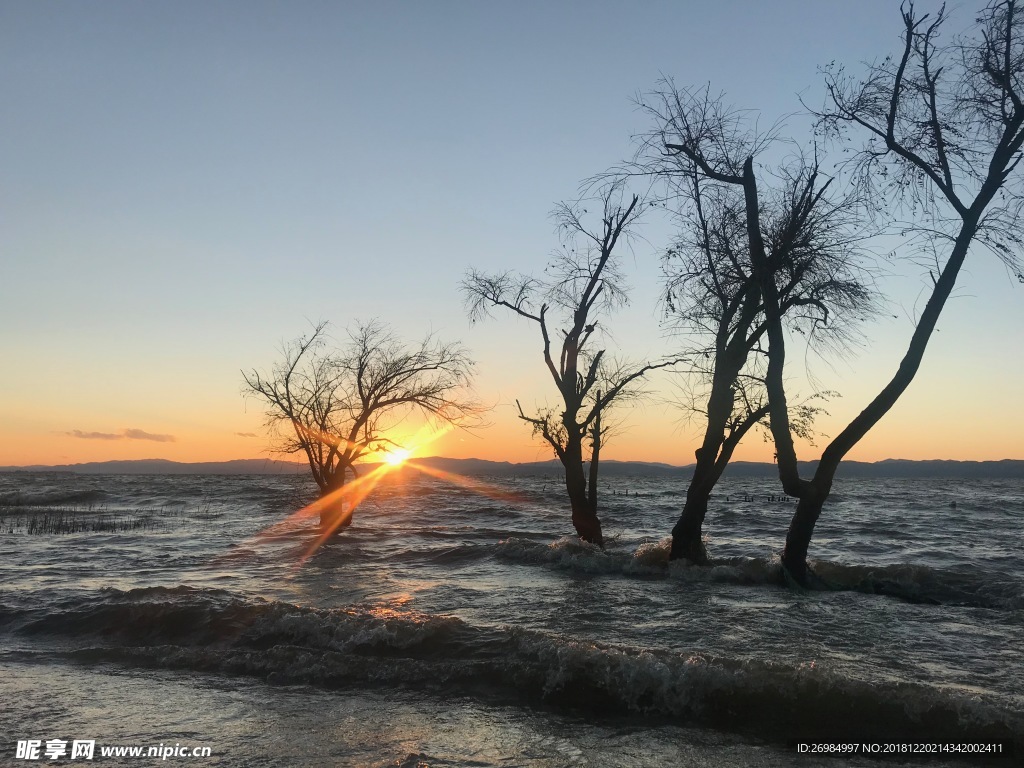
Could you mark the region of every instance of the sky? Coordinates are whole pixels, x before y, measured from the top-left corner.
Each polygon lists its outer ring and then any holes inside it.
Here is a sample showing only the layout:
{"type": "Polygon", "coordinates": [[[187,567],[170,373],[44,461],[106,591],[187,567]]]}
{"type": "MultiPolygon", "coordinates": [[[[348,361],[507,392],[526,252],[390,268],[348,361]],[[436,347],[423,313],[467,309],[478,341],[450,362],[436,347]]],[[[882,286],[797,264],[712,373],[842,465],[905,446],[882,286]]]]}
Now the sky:
{"type": "MultiPolygon", "coordinates": [[[[260,405],[242,397],[242,370],[270,368],[283,342],[327,319],[340,337],[354,321],[380,318],[409,340],[428,332],[466,344],[477,361],[476,395],[491,408],[485,429],[448,433],[423,449],[424,453],[516,461],[551,458],[514,414],[516,397],[528,406],[552,402],[535,327],[505,316],[471,326],[458,287],[467,269],[541,271],[557,242],[550,210],[579,194],[580,182],[632,156],[634,136],[652,127],[635,102],[666,76],[680,85],[710,86],[767,124],[781,118],[798,143],[811,141],[798,97],[821,103],[821,66],[837,60],[853,70],[897,47],[900,23],[896,2],[518,2],[286,2],[67,3],[0,0],[0,350],[0,465],[57,464],[132,458],[213,461],[269,455],[260,405]]],[[[889,415],[849,456],[858,460],[1024,458],[1024,356],[1019,355],[1024,290],[988,252],[975,249],[914,384],[889,415]]],[[[832,436],[887,382],[902,355],[925,282],[919,267],[898,261],[882,284],[892,309],[866,329],[867,344],[840,359],[810,361],[816,385],[841,392],[818,427],[832,436]]],[[[637,360],[671,354],[679,345],[661,326],[659,256],[673,234],[667,222],[651,218],[623,260],[633,302],[607,322],[609,349],[637,360]]],[[[700,428],[677,406],[678,382],[661,376],[644,404],[619,414],[624,425],[602,454],[613,459],[691,463],[700,428]]],[[[771,461],[772,447],[752,434],[735,458],[771,461]]],[[[790,370],[794,391],[810,393],[802,358],[790,370]]],[[[960,6],[951,28],[971,18],[969,3],[960,6]]]]}

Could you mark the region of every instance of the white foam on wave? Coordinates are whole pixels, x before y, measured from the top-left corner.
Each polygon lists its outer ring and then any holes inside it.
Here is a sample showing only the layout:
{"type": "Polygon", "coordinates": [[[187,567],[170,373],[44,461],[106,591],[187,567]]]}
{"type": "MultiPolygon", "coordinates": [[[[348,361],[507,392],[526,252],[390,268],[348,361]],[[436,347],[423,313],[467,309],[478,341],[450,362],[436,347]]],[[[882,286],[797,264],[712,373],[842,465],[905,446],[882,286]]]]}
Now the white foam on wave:
{"type": "Polygon", "coordinates": [[[498,556],[511,561],[544,564],[560,569],[585,573],[616,574],[632,576],[670,578],[688,582],[721,582],[743,584],[760,584],[773,583],[779,580],[779,558],[732,557],[713,560],[708,566],[697,566],[684,560],[670,561],[671,538],[667,537],[655,542],[644,542],[631,552],[609,548],[605,550],[576,538],[567,536],[546,544],[526,539],[510,538],[499,543],[498,556]]]}
{"type": "MultiPolygon", "coordinates": [[[[647,578],[666,578],[689,583],[721,583],[743,585],[782,584],[781,560],[778,554],[759,557],[743,556],[713,558],[707,565],[695,565],[685,560],[670,561],[671,538],[642,543],[633,551],[624,551],[610,546],[603,550],[576,537],[565,536],[548,543],[513,537],[499,542],[496,553],[499,558],[515,562],[540,564],[560,570],[591,574],[614,574],[647,578]]],[[[943,570],[917,564],[855,565],[813,559],[809,564],[816,577],[814,588],[823,591],[853,591],[889,596],[913,602],[961,604],[1006,610],[1024,609],[1024,587],[1019,582],[996,578],[987,573],[943,570]]]]}
{"type": "Polygon", "coordinates": [[[617,550],[611,547],[604,549],[571,536],[566,536],[549,543],[513,537],[499,542],[497,552],[500,558],[517,562],[545,564],[559,569],[594,574],[619,574],[652,577],[665,577],[668,572],[668,559],[670,539],[642,544],[634,551],[617,550]]]}

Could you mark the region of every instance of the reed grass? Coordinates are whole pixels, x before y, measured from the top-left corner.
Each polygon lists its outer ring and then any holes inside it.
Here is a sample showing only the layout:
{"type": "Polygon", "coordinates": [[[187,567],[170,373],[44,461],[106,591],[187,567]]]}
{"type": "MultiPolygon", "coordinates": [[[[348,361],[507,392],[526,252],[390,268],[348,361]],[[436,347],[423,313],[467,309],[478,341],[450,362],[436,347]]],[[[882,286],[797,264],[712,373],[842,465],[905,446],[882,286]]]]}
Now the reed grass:
{"type": "Polygon", "coordinates": [[[161,518],[181,512],[172,508],[157,511],[149,510],[112,510],[106,507],[90,505],[86,506],[67,505],[51,506],[33,506],[15,503],[0,505],[0,533],[10,534],[23,533],[33,535],[130,532],[156,529],[161,526],[161,518]]]}

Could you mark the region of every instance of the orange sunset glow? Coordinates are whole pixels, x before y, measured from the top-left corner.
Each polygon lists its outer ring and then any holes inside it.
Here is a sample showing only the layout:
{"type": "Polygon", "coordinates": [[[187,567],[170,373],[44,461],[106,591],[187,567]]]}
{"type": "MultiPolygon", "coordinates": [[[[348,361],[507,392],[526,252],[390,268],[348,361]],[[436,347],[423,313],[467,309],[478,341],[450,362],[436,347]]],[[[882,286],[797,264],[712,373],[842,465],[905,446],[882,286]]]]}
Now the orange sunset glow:
{"type": "MultiPolygon", "coordinates": [[[[151,421],[153,432],[175,435],[174,443],[118,437],[104,439],[69,436],[48,413],[37,421],[20,413],[13,427],[5,431],[6,439],[0,447],[0,466],[22,466],[159,458],[182,462],[226,461],[241,458],[290,458],[270,452],[257,419],[243,419],[214,432],[204,425],[151,421]],[[40,424],[48,422],[52,429],[41,429],[40,424]],[[228,432],[228,426],[242,427],[228,432]]],[[[936,419],[936,414],[952,414],[960,401],[948,402],[936,384],[936,397],[929,403],[901,403],[857,447],[849,458],[872,462],[888,458],[986,460],[1020,457],[1024,418],[997,400],[971,404],[962,423],[954,428],[944,418],[936,419]]],[[[625,418],[625,428],[607,443],[605,457],[619,460],[656,461],[684,466],[691,463],[699,440],[697,428],[685,421],[685,413],[665,405],[649,405],[625,418]]],[[[500,461],[529,462],[553,458],[549,448],[531,438],[530,429],[513,416],[510,408],[498,408],[490,416],[487,428],[472,431],[452,430],[417,448],[416,455],[432,455],[500,461]]],[[[773,449],[753,432],[737,450],[737,461],[772,461],[773,449]]],[[[856,414],[852,396],[839,400],[820,423],[822,433],[834,434],[843,419],[856,414]]],[[[810,457],[814,449],[808,446],[801,453],[810,457]]],[[[400,445],[408,445],[401,435],[396,441],[400,445]]],[[[117,435],[117,427],[102,431],[117,435]]],[[[387,460],[382,453],[376,460],[387,460]]]]}

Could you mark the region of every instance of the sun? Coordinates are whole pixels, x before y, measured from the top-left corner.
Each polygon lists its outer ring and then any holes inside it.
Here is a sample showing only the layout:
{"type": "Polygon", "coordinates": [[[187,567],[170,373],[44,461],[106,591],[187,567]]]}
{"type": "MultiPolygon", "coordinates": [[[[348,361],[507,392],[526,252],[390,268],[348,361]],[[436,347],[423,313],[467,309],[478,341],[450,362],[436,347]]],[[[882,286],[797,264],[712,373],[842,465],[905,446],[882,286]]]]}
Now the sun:
{"type": "Polygon", "coordinates": [[[395,448],[388,451],[383,457],[386,464],[393,466],[398,466],[404,463],[409,457],[411,453],[409,450],[400,448],[395,448]]]}

